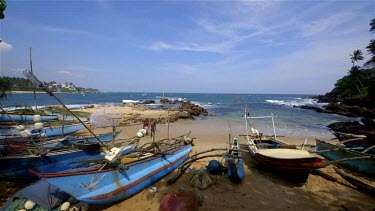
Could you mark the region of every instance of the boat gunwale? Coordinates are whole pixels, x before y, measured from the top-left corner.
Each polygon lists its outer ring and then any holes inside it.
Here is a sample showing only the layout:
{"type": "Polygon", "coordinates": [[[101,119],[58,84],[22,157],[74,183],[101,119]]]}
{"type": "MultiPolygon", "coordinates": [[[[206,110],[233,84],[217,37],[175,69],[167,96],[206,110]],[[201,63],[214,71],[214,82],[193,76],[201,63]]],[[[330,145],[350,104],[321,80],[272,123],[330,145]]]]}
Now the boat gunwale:
{"type": "MultiPolygon", "coordinates": [[[[118,169],[113,167],[108,167],[108,169],[98,170],[99,169],[94,169],[85,171],[67,172],[47,173],[42,173],[34,171],[35,170],[28,169],[28,172],[39,178],[48,178],[61,177],[70,176],[81,175],[97,173],[101,173],[111,171],[118,169]]],[[[132,161],[125,165],[123,165],[124,168],[129,167],[143,163],[152,160],[162,157],[162,156],[153,154],[155,155],[138,160],[132,161]]],[[[166,152],[175,151],[176,151],[187,145],[181,145],[167,150],[166,152]]]]}

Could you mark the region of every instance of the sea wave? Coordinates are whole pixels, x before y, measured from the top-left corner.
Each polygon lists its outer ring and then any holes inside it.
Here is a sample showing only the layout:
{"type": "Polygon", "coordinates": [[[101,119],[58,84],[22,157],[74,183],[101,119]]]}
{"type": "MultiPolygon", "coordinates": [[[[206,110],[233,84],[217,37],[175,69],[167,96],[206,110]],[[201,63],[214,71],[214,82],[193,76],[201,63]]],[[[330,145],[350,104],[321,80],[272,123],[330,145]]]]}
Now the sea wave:
{"type": "Polygon", "coordinates": [[[196,105],[202,106],[204,108],[209,108],[218,107],[217,105],[210,102],[205,102],[195,101],[190,102],[196,105]]]}
{"type": "Polygon", "coordinates": [[[295,99],[281,100],[274,100],[270,99],[264,100],[269,103],[281,105],[293,107],[308,106],[312,106],[321,108],[322,107],[328,103],[317,103],[317,99],[307,98],[293,98],[295,99]]]}
{"type": "Polygon", "coordinates": [[[128,100],[126,99],[121,101],[124,103],[136,103],[140,101],[138,100],[128,100]]]}

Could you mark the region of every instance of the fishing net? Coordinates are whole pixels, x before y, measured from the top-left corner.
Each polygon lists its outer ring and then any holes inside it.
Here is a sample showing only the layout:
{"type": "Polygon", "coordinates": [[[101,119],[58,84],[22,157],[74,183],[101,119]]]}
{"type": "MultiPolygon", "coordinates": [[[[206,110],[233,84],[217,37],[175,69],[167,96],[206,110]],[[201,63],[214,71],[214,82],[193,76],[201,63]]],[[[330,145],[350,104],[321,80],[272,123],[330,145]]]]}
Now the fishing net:
{"type": "Polygon", "coordinates": [[[110,106],[106,106],[98,109],[90,115],[90,124],[96,127],[112,127],[120,125],[122,121],[122,111],[121,107],[110,106]]]}
{"type": "Polygon", "coordinates": [[[193,174],[189,180],[190,185],[195,188],[204,189],[205,189],[213,185],[213,181],[212,178],[207,170],[204,167],[199,170],[195,170],[193,173],[193,174]]]}

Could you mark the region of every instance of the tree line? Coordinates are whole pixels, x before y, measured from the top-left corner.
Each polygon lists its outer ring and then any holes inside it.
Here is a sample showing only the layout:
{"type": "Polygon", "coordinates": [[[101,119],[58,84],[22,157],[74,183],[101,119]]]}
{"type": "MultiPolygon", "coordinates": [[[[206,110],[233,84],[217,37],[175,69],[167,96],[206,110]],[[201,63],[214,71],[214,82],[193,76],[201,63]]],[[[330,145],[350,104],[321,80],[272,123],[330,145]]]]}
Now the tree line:
{"type": "MultiPolygon", "coordinates": [[[[0,99],[5,98],[10,94],[11,94],[11,91],[33,91],[34,89],[37,91],[43,91],[40,87],[35,87],[33,83],[28,79],[15,77],[10,77],[2,76],[4,77],[0,77],[0,99]]],[[[48,87],[51,91],[55,92],[59,91],[60,92],[99,92],[99,90],[90,88],[74,87],[77,89],[73,90],[65,88],[60,85],[56,86],[50,86],[57,83],[54,81],[48,83],[46,82],[42,82],[44,86],[48,87]]],[[[72,85],[72,83],[69,84],[72,85]]]]}
{"type": "MultiPolygon", "coordinates": [[[[366,61],[362,67],[356,65],[359,61],[364,60],[363,52],[360,50],[354,50],[352,54],[349,54],[352,65],[351,69],[348,70],[347,75],[340,79],[335,83],[335,87],[330,94],[339,99],[359,99],[364,98],[371,99],[375,99],[375,39],[371,39],[369,44],[366,48],[368,53],[372,57],[367,61],[366,61]]],[[[375,19],[372,19],[370,23],[370,33],[375,33],[375,19]]]]}

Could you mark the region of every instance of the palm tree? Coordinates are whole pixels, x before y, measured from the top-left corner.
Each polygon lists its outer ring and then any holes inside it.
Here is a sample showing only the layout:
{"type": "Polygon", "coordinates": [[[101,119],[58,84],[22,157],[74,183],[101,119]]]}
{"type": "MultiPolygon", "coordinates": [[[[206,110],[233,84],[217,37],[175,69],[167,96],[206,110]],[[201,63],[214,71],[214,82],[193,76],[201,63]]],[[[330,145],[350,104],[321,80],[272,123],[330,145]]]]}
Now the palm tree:
{"type": "Polygon", "coordinates": [[[5,15],[3,13],[5,10],[7,6],[6,1],[4,0],[0,0],[0,19],[4,19],[5,15]]]}
{"type": "MultiPolygon", "coordinates": [[[[351,60],[353,64],[353,65],[350,72],[352,72],[350,73],[357,72],[358,70],[358,74],[356,75],[359,75],[359,70],[360,71],[358,66],[355,66],[355,62],[359,61],[364,59],[363,54],[361,50],[354,50],[353,54],[348,54],[351,56],[351,60]]],[[[354,77],[354,79],[357,79],[360,84],[363,89],[364,87],[362,83],[359,78],[359,77],[355,76],[357,77],[354,77]]],[[[356,83],[356,86],[359,92],[360,92],[360,90],[357,85],[356,83]]]]}
{"type": "Polygon", "coordinates": [[[363,89],[364,88],[360,80],[361,74],[360,67],[358,66],[353,66],[349,72],[349,75],[352,79],[355,85],[358,90],[359,93],[360,91],[360,90],[358,86],[356,81],[360,81],[359,82],[363,89]]]}
{"type": "Polygon", "coordinates": [[[352,53],[354,54],[348,54],[352,57],[351,58],[353,64],[353,68],[355,66],[355,62],[359,61],[364,59],[363,55],[362,57],[363,54],[361,50],[356,50],[352,53]]]}
{"type": "MultiPolygon", "coordinates": [[[[371,39],[369,44],[366,48],[369,54],[372,55],[372,56],[369,61],[367,61],[364,65],[365,67],[369,67],[374,68],[375,66],[375,39],[371,39]]],[[[370,32],[375,33],[375,18],[373,19],[372,19],[369,25],[370,25],[370,32]]]]}
{"type": "Polygon", "coordinates": [[[0,79],[0,100],[3,99],[7,99],[7,98],[11,93],[11,83],[8,78],[3,77],[1,78],[0,79]]]}
{"type": "Polygon", "coordinates": [[[372,19],[370,23],[370,32],[375,32],[375,19],[372,19]]]}

